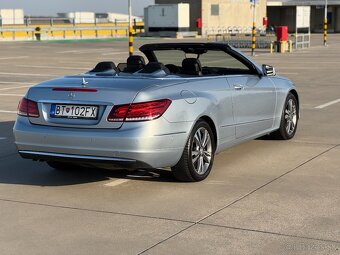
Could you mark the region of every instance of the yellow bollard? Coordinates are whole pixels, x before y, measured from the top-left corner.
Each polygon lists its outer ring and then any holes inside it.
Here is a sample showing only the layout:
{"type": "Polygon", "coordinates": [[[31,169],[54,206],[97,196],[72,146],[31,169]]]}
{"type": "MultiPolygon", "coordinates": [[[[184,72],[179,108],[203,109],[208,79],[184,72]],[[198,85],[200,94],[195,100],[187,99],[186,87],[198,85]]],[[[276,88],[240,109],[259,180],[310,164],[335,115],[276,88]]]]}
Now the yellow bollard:
{"type": "Polygon", "coordinates": [[[292,53],[293,43],[292,45],[292,40],[290,40],[289,43],[289,52],[292,53]]]}
{"type": "Polygon", "coordinates": [[[252,56],[255,56],[256,40],[256,26],[255,22],[253,22],[252,35],[252,56]]]}
{"type": "Polygon", "coordinates": [[[271,40],[270,45],[270,53],[273,53],[273,42],[271,40]]]}
{"type": "Polygon", "coordinates": [[[326,18],[324,21],[324,46],[327,46],[327,30],[328,22],[326,18]]]}
{"type": "Polygon", "coordinates": [[[133,54],[134,49],[133,44],[133,31],[132,27],[129,27],[129,55],[132,56],[133,54]]]}

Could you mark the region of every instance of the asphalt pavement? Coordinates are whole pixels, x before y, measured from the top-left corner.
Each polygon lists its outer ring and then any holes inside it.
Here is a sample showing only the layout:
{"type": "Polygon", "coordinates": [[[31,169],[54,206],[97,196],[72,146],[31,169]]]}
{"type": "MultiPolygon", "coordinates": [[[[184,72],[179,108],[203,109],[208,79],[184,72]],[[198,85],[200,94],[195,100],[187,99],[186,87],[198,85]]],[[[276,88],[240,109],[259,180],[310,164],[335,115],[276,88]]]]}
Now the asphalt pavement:
{"type": "MultiPolygon", "coordinates": [[[[296,137],[289,141],[278,141],[259,139],[234,147],[219,154],[215,159],[215,165],[208,179],[199,183],[180,183],[175,181],[167,169],[158,169],[152,172],[138,171],[134,172],[87,169],[69,172],[53,170],[45,164],[21,159],[16,152],[12,131],[18,102],[29,87],[44,80],[68,74],[82,73],[94,67],[98,61],[111,60],[117,63],[126,61],[127,55],[127,41],[69,42],[0,42],[0,254],[205,254],[340,254],[340,46],[340,35],[329,35],[329,47],[322,46],[322,34],[313,36],[312,47],[286,54],[270,54],[260,50],[255,58],[258,63],[276,66],[278,74],[286,76],[293,80],[299,90],[301,103],[301,117],[296,137]]],[[[135,48],[144,43],[155,42],[150,40],[138,40],[135,48]]],[[[171,42],[165,38],[162,42],[171,42]]]]}

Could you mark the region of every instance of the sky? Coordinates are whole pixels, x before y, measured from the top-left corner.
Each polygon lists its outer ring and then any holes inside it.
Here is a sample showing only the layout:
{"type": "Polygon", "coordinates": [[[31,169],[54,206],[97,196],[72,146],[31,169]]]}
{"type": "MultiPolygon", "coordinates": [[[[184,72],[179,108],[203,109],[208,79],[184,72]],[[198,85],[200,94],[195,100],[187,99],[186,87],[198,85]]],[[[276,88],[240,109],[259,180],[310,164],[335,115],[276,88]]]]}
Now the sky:
{"type": "MultiPolygon", "coordinates": [[[[31,15],[48,16],[55,15],[59,12],[87,11],[98,12],[109,12],[128,13],[128,0],[0,0],[0,9],[11,9],[15,8],[24,9],[25,15],[31,15]]],[[[144,7],[154,3],[154,0],[132,0],[133,14],[139,16],[143,15],[143,11],[144,7]]]]}

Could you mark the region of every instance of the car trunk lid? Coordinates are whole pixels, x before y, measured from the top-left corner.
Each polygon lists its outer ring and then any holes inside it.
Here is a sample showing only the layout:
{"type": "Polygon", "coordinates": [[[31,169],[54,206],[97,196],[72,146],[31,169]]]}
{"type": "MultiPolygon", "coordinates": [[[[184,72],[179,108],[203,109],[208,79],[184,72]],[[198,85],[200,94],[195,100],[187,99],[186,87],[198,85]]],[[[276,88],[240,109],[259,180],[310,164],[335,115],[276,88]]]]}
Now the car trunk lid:
{"type": "Polygon", "coordinates": [[[129,104],[133,102],[137,94],[142,90],[152,86],[155,86],[162,81],[158,79],[151,79],[138,77],[103,77],[81,76],[71,76],[45,82],[33,87],[29,90],[28,99],[38,102],[38,106],[40,114],[40,118],[30,118],[30,122],[34,124],[72,128],[120,128],[123,122],[108,122],[107,117],[114,105],[129,104]],[[90,112],[96,108],[97,114],[97,118],[85,118],[80,116],[76,117],[65,117],[56,116],[56,107],[64,107],[63,111],[73,111],[72,107],[80,109],[81,108],[87,107],[90,112]]]}

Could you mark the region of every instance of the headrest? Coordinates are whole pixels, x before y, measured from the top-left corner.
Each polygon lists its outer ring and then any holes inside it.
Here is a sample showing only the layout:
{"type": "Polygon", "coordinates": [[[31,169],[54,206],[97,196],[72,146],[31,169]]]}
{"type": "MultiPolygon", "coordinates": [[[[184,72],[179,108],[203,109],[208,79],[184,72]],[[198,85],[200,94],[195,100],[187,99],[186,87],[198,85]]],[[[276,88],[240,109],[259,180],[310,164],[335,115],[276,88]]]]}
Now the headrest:
{"type": "Polygon", "coordinates": [[[112,70],[117,71],[117,67],[116,66],[113,62],[109,61],[105,62],[101,62],[96,65],[94,69],[90,71],[90,73],[95,72],[104,72],[112,70]]]}
{"type": "Polygon", "coordinates": [[[201,64],[199,60],[200,59],[192,58],[187,58],[183,60],[182,65],[182,72],[183,74],[194,75],[201,75],[202,73],[202,69],[201,64]]]}
{"type": "Polygon", "coordinates": [[[136,65],[143,66],[145,65],[145,61],[143,57],[138,55],[132,55],[134,56],[130,56],[127,60],[127,64],[128,66],[131,65],[136,65]]]}
{"type": "Polygon", "coordinates": [[[144,69],[139,72],[142,73],[152,73],[163,70],[163,71],[168,74],[171,72],[168,70],[169,69],[165,67],[163,63],[157,62],[150,62],[143,68],[144,69]]]}

